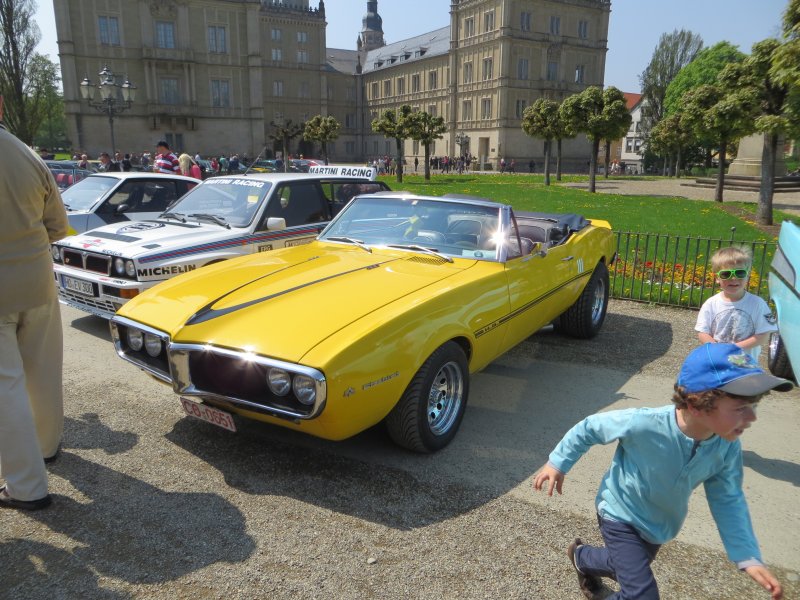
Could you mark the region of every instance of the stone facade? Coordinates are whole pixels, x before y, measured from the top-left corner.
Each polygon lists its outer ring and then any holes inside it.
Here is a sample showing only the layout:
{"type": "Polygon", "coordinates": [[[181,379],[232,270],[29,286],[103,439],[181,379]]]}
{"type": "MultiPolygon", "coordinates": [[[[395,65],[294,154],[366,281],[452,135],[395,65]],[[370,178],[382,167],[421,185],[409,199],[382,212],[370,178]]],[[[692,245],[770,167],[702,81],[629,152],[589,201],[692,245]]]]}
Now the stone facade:
{"type": "MultiPolygon", "coordinates": [[[[450,0],[450,26],[386,46],[376,0],[369,1],[354,50],[327,49],[324,0],[313,6],[305,0],[54,0],[68,129],[74,146],[95,155],[109,148],[109,118],[81,101],[80,82],[85,76],[97,83],[97,74],[106,64],[123,81],[126,77],[139,87],[133,107],[114,118],[115,137],[122,152],[151,151],[157,139],[167,139],[176,149],[205,154],[257,154],[266,146],[272,152],[272,122],[301,122],[317,114],[332,115],[342,123],[339,139],[328,150],[334,161],[360,161],[393,152],[393,141],[371,134],[370,123],[382,110],[406,104],[444,117],[449,130],[432,151],[437,155],[459,155],[456,134],[469,136],[469,144],[462,147],[494,167],[502,156],[522,162],[543,157],[542,141],[529,138],[521,130],[522,110],[541,96],[559,100],[590,85],[603,85],[610,0],[450,0]]],[[[588,152],[584,139],[565,142],[566,168],[584,166],[588,152]]],[[[316,148],[294,139],[293,150],[310,156],[316,148]]],[[[410,140],[406,147],[407,156],[422,155],[422,149],[410,140]]]]}

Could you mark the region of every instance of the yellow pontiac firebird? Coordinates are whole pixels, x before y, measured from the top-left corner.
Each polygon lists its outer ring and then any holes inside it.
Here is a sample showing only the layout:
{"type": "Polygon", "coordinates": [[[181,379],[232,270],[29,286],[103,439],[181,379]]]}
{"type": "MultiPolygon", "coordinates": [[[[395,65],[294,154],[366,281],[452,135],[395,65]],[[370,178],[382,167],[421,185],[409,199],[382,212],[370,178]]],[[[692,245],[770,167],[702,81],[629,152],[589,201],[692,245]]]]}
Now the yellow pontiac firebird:
{"type": "Polygon", "coordinates": [[[571,336],[590,337],[598,332],[605,318],[609,289],[608,267],[615,258],[615,243],[609,224],[577,215],[516,212],[508,205],[469,197],[422,197],[397,191],[355,197],[312,243],[230,260],[179,276],[154,287],[124,305],[110,323],[117,354],[172,387],[187,414],[235,431],[233,413],[332,440],[346,439],[384,420],[390,436],[400,445],[417,452],[433,452],[446,446],[456,434],[467,403],[471,375],[551,321],[571,336]]]}

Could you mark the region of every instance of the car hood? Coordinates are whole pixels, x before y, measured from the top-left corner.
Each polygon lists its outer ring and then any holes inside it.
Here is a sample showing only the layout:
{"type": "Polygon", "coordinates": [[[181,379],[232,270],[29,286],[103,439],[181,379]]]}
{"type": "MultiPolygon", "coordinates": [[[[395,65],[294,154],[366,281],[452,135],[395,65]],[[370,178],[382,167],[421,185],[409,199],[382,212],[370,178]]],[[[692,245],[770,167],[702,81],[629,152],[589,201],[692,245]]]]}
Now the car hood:
{"type": "Polygon", "coordinates": [[[329,245],[314,242],[300,247],[274,251],[205,268],[167,281],[137,297],[121,308],[118,315],[138,321],[169,333],[174,341],[217,345],[244,350],[297,363],[313,347],[339,330],[390,303],[404,299],[425,287],[432,286],[475,265],[475,260],[459,259],[452,263],[434,257],[400,251],[375,251],[371,253],[352,247],[331,249],[329,245]]]}
{"type": "Polygon", "coordinates": [[[212,243],[221,240],[228,240],[247,235],[247,231],[234,228],[229,229],[212,223],[198,222],[177,223],[179,222],[147,220],[112,224],[93,229],[84,233],[63,239],[59,244],[83,250],[139,259],[150,254],[160,254],[171,249],[185,247],[197,241],[212,243]]]}

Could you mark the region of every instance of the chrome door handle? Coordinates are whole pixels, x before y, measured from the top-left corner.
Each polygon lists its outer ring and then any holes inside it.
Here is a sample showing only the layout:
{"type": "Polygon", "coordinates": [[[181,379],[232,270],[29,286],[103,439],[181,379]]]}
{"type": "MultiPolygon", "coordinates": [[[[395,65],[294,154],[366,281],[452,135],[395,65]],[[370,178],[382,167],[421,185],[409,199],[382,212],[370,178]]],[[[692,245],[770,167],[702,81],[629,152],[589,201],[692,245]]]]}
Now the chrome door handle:
{"type": "Polygon", "coordinates": [[[574,259],[574,257],[572,256],[568,256],[566,257],[561,259],[563,263],[564,262],[569,261],[574,259]]]}

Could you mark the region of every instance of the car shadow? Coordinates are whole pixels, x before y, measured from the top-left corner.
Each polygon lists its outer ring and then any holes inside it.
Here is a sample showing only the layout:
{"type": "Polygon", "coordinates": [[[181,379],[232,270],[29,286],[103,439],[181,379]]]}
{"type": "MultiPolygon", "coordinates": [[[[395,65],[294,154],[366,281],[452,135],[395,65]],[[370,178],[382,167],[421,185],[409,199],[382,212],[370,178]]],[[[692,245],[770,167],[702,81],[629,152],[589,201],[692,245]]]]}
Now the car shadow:
{"type": "MultiPolygon", "coordinates": [[[[110,341],[111,338],[108,320],[94,315],[86,315],[71,320],[71,326],[79,331],[86,333],[102,340],[110,341]]],[[[69,318],[65,316],[65,321],[69,318]]]]}
{"type": "Polygon", "coordinates": [[[553,446],[574,423],[621,400],[636,403],[624,389],[633,374],[668,350],[672,340],[671,324],[615,314],[610,325],[592,340],[571,340],[551,331],[535,335],[472,377],[470,399],[458,436],[447,448],[433,455],[412,454],[394,445],[379,425],[343,442],[329,442],[278,427],[237,417],[236,435],[189,417],[177,421],[166,439],[217,469],[229,485],[249,494],[286,496],[330,510],[400,529],[417,528],[449,519],[496,499],[528,479],[545,461],[553,446]],[[641,351],[622,345],[602,361],[596,358],[623,335],[615,327],[628,331],[649,331],[641,351]],[[613,359],[617,352],[625,353],[620,365],[613,359]]]}
{"type": "Polygon", "coordinates": [[[766,458],[753,451],[743,450],[743,461],[745,466],[750,468],[764,476],[770,479],[785,481],[792,484],[796,487],[800,487],[800,465],[783,460],[766,458]]]}

